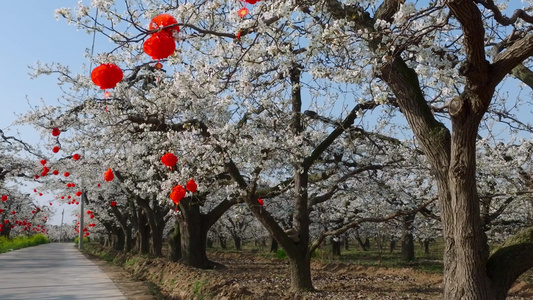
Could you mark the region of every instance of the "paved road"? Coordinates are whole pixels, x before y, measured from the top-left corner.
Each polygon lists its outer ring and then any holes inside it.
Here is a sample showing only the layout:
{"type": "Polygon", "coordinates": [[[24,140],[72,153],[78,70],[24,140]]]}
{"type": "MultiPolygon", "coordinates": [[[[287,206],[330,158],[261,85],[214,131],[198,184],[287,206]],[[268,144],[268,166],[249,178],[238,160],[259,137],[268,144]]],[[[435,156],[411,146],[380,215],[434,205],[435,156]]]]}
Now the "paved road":
{"type": "Polygon", "coordinates": [[[9,299],[17,300],[28,299],[59,299],[63,300],[78,299],[103,299],[122,300],[126,299],[106,274],[77,250],[72,243],[51,243],[0,254],[0,299],[4,300],[9,299]]]}

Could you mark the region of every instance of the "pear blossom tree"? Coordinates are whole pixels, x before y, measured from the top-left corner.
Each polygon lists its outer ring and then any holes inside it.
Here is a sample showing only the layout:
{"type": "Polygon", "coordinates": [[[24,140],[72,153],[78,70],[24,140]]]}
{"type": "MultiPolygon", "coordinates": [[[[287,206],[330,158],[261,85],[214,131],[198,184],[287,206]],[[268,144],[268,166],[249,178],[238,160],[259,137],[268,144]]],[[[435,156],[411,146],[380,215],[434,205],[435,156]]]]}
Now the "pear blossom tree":
{"type": "MultiPolygon", "coordinates": [[[[529,252],[533,244],[527,230],[490,255],[483,224],[476,161],[478,135],[486,134],[479,128],[488,112],[528,129],[528,122],[518,122],[504,109],[506,101],[495,102],[497,87],[512,74],[527,83],[527,60],[533,53],[533,36],[528,29],[533,20],[526,8],[508,12],[495,1],[453,0],[416,3],[391,0],[375,1],[313,0],[264,1],[255,4],[245,19],[237,15],[232,1],[179,1],[172,3],[126,1],[120,7],[107,0],[94,3],[103,19],[91,16],[89,8],[80,3],[76,10],[60,9],[58,14],[86,29],[104,34],[118,47],[92,59],[96,62],[118,62],[127,72],[127,78],[117,86],[109,100],[83,94],[92,85],[86,76],[69,74],[64,68],[41,67],[39,72],[60,74],[60,84],[73,84],[67,99],[81,112],[66,115],[61,125],[70,128],[92,127],[91,140],[101,136],[102,149],[108,149],[111,136],[125,144],[130,131],[161,133],[147,136],[137,146],[147,150],[135,152],[156,166],[158,157],[172,148],[194,163],[160,182],[147,180],[142,193],[156,193],[158,201],[165,201],[172,186],[193,176],[216,193],[224,207],[243,200],[258,219],[286,251],[290,261],[291,287],[294,291],[313,290],[309,264],[312,251],[324,238],[357,227],[361,220],[318,236],[317,243],[311,243],[310,230],[313,206],[333,199],[346,179],[384,166],[366,163],[343,172],[325,161],[335,156],[328,152],[343,141],[355,142],[348,136],[363,132],[377,133],[397,120],[393,115],[396,109],[405,118],[429,164],[436,183],[445,248],[444,265],[444,299],[503,299],[514,280],[533,265],[529,252]],[[181,28],[179,50],[166,61],[163,69],[157,70],[142,56],[141,43],[150,33],[144,26],[151,17],[163,12],[173,14],[181,28]],[[292,228],[283,228],[258,202],[258,198],[273,199],[281,195],[291,197],[293,205],[292,228]],[[388,116],[373,129],[364,122],[371,112],[388,116]],[[316,185],[329,181],[330,189],[316,185]],[[91,111],[91,117],[78,120],[91,111]]],[[[369,222],[390,220],[400,213],[382,217],[365,218],[369,222]]],[[[179,204],[184,213],[194,197],[190,195],[179,204]]],[[[125,155],[130,172],[139,158],[125,155]]],[[[377,160],[389,164],[396,161],[392,158],[377,160]]],[[[107,160],[111,165],[113,156],[108,153],[107,160]]]]}

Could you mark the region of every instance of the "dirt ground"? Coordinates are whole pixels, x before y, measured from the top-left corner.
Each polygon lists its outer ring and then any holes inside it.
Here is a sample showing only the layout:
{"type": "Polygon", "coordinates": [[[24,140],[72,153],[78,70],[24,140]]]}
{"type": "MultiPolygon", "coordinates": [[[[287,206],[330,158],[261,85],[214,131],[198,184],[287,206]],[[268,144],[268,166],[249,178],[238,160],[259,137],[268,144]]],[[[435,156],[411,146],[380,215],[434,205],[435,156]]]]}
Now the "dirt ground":
{"type": "MultiPolygon", "coordinates": [[[[177,264],[161,258],[153,259],[120,255],[115,258],[115,262],[122,264],[124,268],[101,261],[95,261],[111,278],[130,300],[167,299],[212,299],[223,300],[246,299],[300,299],[304,300],[321,299],[377,299],[381,300],[394,299],[441,299],[442,283],[441,275],[418,271],[408,268],[392,268],[366,267],[353,264],[331,263],[327,264],[317,263],[312,264],[313,283],[318,292],[296,294],[289,292],[288,266],[286,261],[249,253],[210,252],[209,256],[211,260],[224,264],[225,268],[213,270],[200,270],[177,264]],[[154,284],[159,286],[160,294],[154,296],[154,284]]],[[[525,281],[520,281],[512,288],[508,299],[517,300],[533,299],[533,286],[525,281]]]]}

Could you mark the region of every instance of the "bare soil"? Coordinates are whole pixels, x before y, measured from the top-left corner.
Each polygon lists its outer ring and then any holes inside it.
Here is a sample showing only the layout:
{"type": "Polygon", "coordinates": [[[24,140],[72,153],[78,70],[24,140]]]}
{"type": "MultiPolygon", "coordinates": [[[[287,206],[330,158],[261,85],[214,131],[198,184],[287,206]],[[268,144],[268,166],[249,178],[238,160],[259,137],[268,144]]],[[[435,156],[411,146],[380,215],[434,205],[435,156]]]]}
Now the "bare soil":
{"type": "MultiPolygon", "coordinates": [[[[123,265],[124,269],[102,262],[97,263],[111,278],[130,300],[165,299],[212,299],[223,300],[246,299],[300,299],[304,300],[321,299],[377,299],[381,300],[394,299],[442,299],[442,278],[440,274],[429,273],[408,268],[387,268],[363,266],[345,263],[322,263],[314,262],[312,266],[313,282],[317,292],[293,293],[289,291],[288,265],[286,260],[276,259],[253,253],[209,252],[209,258],[214,261],[223,264],[225,268],[210,270],[200,270],[192,268],[160,258],[149,258],[119,254],[114,261],[123,265]],[[146,282],[157,285],[161,294],[148,296],[155,291],[146,282]],[[133,281],[134,277],[145,282],[133,281]]],[[[511,290],[508,299],[517,300],[533,299],[533,286],[525,281],[518,281],[511,290]]]]}

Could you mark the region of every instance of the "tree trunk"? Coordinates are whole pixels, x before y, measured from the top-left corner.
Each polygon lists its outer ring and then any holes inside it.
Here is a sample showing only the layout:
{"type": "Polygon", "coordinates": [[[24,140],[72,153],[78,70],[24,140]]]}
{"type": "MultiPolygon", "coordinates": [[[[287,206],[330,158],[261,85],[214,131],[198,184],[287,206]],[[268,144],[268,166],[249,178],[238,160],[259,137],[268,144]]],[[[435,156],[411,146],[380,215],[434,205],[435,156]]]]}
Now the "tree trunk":
{"type": "Polygon", "coordinates": [[[125,246],[125,237],[124,233],[121,228],[117,227],[113,227],[113,235],[114,235],[116,239],[114,242],[113,248],[116,250],[121,251],[123,251],[125,246]]]}
{"type": "Polygon", "coordinates": [[[394,251],[396,247],[396,242],[398,242],[394,239],[391,239],[389,244],[390,246],[390,253],[394,253],[392,252],[394,251]]]}
{"type": "Polygon", "coordinates": [[[242,250],[241,249],[241,239],[238,235],[234,235],[233,237],[235,249],[238,251],[242,250]]]}
{"type": "Polygon", "coordinates": [[[181,239],[180,228],[178,220],[176,218],[175,222],[174,229],[170,235],[169,240],[169,249],[170,247],[169,260],[175,262],[176,262],[180,260],[182,256],[181,253],[181,239]]]}
{"type": "Polygon", "coordinates": [[[349,249],[349,238],[348,234],[344,234],[343,238],[344,246],[345,250],[348,251],[349,249]]]}
{"type": "Polygon", "coordinates": [[[406,262],[410,262],[415,259],[414,244],[414,239],[412,231],[413,231],[413,223],[415,219],[416,214],[410,214],[404,216],[402,222],[402,227],[401,250],[401,259],[406,262]]]}
{"type": "Polygon", "coordinates": [[[220,245],[221,248],[223,249],[227,249],[227,241],[226,237],[223,234],[219,234],[218,237],[220,245]]]}
{"type": "Polygon", "coordinates": [[[277,241],[273,238],[271,238],[271,242],[270,251],[272,253],[276,253],[278,250],[278,245],[279,245],[277,241]]]}
{"type": "Polygon", "coordinates": [[[208,228],[205,216],[201,214],[199,204],[191,203],[191,199],[187,198],[182,200],[181,200],[179,205],[181,212],[181,216],[178,217],[181,239],[181,257],[180,262],[186,265],[198,268],[207,269],[213,268],[217,265],[209,260],[206,253],[206,244],[208,228]]]}
{"type": "Polygon", "coordinates": [[[423,240],[423,244],[424,254],[428,255],[430,254],[429,249],[430,239],[427,238],[423,240]]]}
{"type": "Polygon", "coordinates": [[[291,286],[291,290],[296,291],[313,291],[314,289],[311,278],[311,274],[310,261],[306,257],[306,255],[302,253],[302,255],[298,255],[295,257],[288,257],[290,264],[289,266],[290,270],[291,286]]]}
{"type": "Polygon", "coordinates": [[[337,239],[339,238],[333,237],[331,240],[332,250],[332,254],[335,256],[340,256],[341,254],[341,241],[337,239]]]}
{"type": "Polygon", "coordinates": [[[149,226],[147,223],[145,212],[141,209],[139,207],[138,212],[138,217],[139,227],[137,233],[137,250],[139,254],[148,254],[150,249],[150,235],[149,237],[150,230],[149,226]]]}

